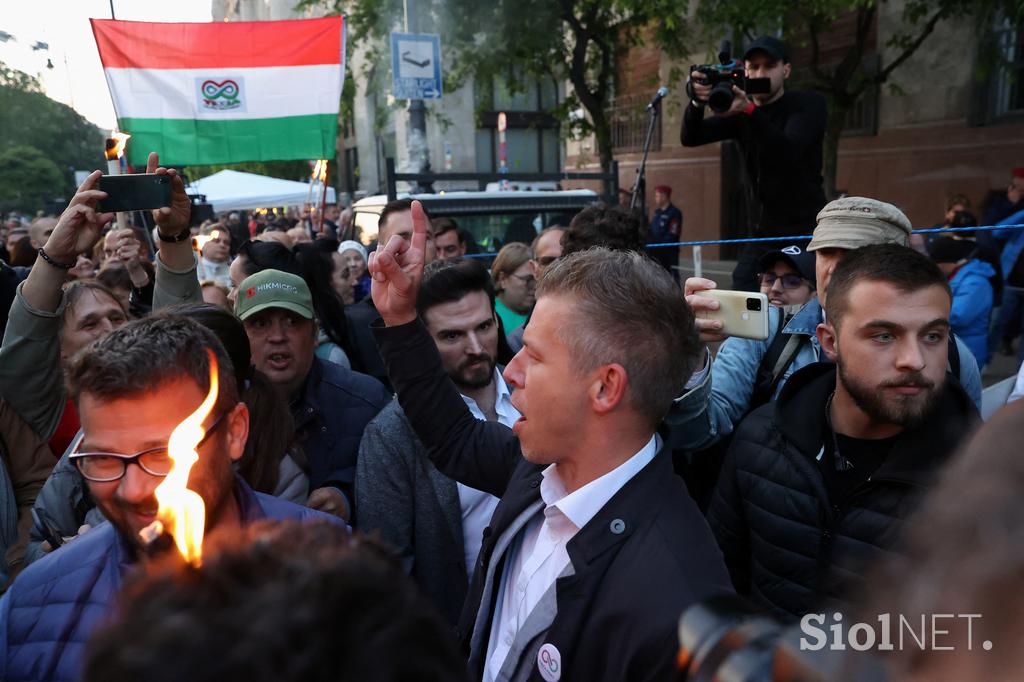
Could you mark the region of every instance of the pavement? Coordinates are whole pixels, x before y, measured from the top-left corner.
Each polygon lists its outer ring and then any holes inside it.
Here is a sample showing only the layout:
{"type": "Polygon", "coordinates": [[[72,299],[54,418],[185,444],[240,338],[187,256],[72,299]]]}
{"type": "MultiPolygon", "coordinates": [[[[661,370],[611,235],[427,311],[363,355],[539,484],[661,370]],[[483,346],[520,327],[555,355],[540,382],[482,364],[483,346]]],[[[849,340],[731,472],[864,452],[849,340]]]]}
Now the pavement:
{"type": "MultiPolygon", "coordinates": [[[[996,353],[982,372],[982,378],[983,386],[987,387],[1000,381],[1017,374],[1020,365],[1015,356],[1009,356],[996,353]]],[[[715,261],[703,260],[702,265],[702,276],[716,282],[720,288],[730,288],[732,279],[731,274],[737,261],[715,261]]],[[[694,265],[692,259],[680,259],[679,265],[680,281],[694,275],[694,265]]],[[[1024,343],[1023,337],[1018,343],[1024,343]]]]}

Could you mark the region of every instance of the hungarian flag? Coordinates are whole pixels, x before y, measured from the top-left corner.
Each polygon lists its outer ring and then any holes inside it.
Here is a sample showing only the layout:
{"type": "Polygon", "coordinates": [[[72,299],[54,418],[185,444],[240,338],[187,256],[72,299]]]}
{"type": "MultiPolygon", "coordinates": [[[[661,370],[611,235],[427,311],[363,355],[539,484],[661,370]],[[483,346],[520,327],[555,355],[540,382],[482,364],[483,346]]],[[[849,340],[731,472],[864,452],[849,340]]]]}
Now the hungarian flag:
{"type": "Polygon", "coordinates": [[[162,165],[214,164],[253,161],[334,158],[343,77],[345,32],[342,16],[316,19],[260,22],[158,23],[91,19],[92,26],[121,131],[132,134],[127,150],[129,164],[144,165],[149,151],[158,151],[162,165]]]}

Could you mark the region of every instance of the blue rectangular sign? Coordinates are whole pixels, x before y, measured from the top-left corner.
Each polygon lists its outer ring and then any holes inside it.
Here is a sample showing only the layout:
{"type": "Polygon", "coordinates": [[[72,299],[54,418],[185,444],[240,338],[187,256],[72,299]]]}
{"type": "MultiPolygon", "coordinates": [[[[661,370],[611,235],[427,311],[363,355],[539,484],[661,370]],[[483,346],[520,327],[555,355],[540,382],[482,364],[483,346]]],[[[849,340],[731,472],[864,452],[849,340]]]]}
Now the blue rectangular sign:
{"type": "Polygon", "coordinates": [[[393,96],[397,99],[442,99],[442,86],[439,36],[430,34],[414,34],[393,32],[390,37],[391,45],[393,80],[393,96]]]}

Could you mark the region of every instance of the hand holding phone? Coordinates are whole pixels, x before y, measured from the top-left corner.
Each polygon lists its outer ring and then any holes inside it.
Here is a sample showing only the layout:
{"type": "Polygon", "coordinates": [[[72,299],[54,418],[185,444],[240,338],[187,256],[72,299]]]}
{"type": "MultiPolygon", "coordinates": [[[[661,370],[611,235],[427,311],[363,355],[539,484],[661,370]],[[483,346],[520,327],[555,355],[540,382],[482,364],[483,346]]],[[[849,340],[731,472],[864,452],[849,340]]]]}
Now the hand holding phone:
{"type": "Polygon", "coordinates": [[[688,277],[684,283],[684,296],[687,303],[695,314],[695,325],[699,333],[700,342],[707,344],[724,341],[726,337],[722,332],[722,323],[715,319],[709,319],[699,314],[705,311],[716,311],[720,308],[717,300],[709,297],[699,296],[702,292],[715,289],[717,285],[714,281],[700,277],[688,277]]]}
{"type": "Polygon", "coordinates": [[[769,337],[768,302],[767,295],[743,291],[717,290],[704,290],[695,295],[698,297],[709,298],[718,302],[718,310],[712,310],[707,307],[701,310],[695,310],[695,317],[699,320],[715,320],[721,323],[721,331],[723,335],[759,340],[765,340],[769,337]]]}

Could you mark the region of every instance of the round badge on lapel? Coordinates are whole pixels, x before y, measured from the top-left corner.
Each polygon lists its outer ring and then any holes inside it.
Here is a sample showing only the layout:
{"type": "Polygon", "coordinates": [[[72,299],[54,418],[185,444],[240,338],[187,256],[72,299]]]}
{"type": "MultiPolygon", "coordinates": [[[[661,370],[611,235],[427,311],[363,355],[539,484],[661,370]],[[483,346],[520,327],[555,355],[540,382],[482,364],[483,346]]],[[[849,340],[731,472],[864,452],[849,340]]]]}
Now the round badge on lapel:
{"type": "Polygon", "coordinates": [[[556,647],[550,643],[546,643],[538,650],[537,662],[538,668],[541,675],[546,682],[557,682],[561,676],[561,657],[560,653],[556,647]]]}
{"type": "Polygon", "coordinates": [[[611,522],[609,527],[611,532],[616,535],[621,534],[625,531],[626,526],[625,522],[621,519],[616,518],[611,522]]]}

